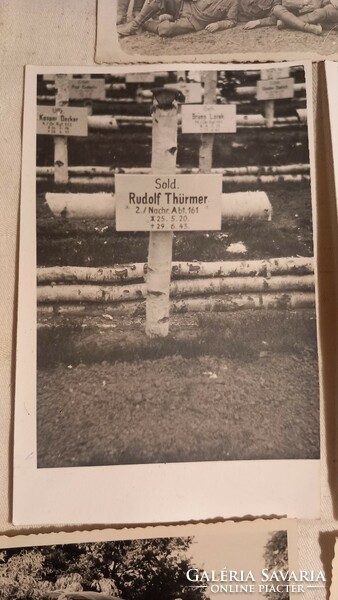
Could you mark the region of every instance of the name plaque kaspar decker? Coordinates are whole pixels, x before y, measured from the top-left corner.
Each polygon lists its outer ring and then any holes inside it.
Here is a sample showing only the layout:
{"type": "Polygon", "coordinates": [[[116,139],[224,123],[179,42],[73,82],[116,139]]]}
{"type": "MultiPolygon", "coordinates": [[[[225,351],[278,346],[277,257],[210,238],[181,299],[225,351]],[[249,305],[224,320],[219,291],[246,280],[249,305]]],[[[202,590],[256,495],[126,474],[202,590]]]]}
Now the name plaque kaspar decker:
{"type": "Polygon", "coordinates": [[[77,107],[67,107],[37,106],[37,129],[36,131],[38,135],[50,135],[73,136],[88,136],[88,112],[87,108],[77,107]]]}
{"type": "Polygon", "coordinates": [[[130,175],[116,174],[115,186],[116,202],[116,231],[188,231],[221,230],[222,174],[202,175],[157,175],[153,174],[145,175],[130,175]]]}

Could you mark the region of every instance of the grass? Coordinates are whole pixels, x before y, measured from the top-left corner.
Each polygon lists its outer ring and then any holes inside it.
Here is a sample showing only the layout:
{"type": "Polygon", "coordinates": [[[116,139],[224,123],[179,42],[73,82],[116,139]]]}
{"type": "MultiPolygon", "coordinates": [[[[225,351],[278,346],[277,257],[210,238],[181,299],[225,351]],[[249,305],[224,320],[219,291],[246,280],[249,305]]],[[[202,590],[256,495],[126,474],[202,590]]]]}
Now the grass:
{"type": "Polygon", "coordinates": [[[188,358],[195,358],[199,356],[212,356],[249,361],[257,359],[262,352],[271,353],[301,355],[307,352],[316,353],[316,320],[312,310],[285,311],[273,310],[246,310],[233,313],[218,313],[208,314],[198,313],[194,316],[176,315],[168,338],[150,339],[144,335],[144,322],[129,324],[122,323],[115,329],[103,329],[93,326],[84,328],[74,320],[64,321],[62,326],[53,326],[38,330],[38,364],[40,368],[49,368],[61,364],[89,364],[107,362],[149,360],[178,355],[188,358]]]}
{"type": "Polygon", "coordinates": [[[318,376],[314,310],[292,312],[248,310],[230,314],[197,315],[191,324],[191,314],[174,320],[169,338],[149,342],[144,335],[142,322],[137,328],[114,330],[51,330],[44,331],[39,344],[42,359],[51,361],[38,370],[38,467],[54,467],[217,460],[298,459],[319,458],[319,441],[318,376]]]}
{"type": "Polygon", "coordinates": [[[317,54],[330,56],[330,54],[337,53],[337,26],[331,27],[320,36],[316,36],[300,31],[285,29],[279,30],[275,27],[260,28],[249,31],[245,31],[242,24],[234,28],[224,31],[211,34],[203,30],[199,32],[167,39],[144,32],[136,36],[121,39],[120,46],[132,58],[140,60],[140,56],[165,57],[172,56],[175,61],[179,55],[195,57],[199,55],[205,60],[205,55],[213,55],[229,61],[233,58],[251,61],[259,56],[259,60],[283,60],[292,53],[294,58],[306,52],[308,59],[317,54]]]}

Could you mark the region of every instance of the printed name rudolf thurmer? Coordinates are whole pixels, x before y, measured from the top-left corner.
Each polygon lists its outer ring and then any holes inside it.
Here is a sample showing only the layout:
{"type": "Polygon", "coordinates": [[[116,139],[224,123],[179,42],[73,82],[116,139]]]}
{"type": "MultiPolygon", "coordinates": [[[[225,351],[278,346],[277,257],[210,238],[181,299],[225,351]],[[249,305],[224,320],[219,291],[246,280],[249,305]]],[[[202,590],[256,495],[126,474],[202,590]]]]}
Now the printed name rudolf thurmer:
{"type": "Polygon", "coordinates": [[[159,206],[163,200],[168,205],[202,205],[207,203],[208,199],[208,195],[188,195],[173,191],[178,189],[176,178],[168,178],[164,180],[158,177],[155,181],[155,189],[160,190],[164,190],[150,194],[147,192],[139,195],[134,192],[129,192],[129,204],[134,205],[155,205],[159,206]],[[164,191],[168,189],[172,191],[164,191]]]}

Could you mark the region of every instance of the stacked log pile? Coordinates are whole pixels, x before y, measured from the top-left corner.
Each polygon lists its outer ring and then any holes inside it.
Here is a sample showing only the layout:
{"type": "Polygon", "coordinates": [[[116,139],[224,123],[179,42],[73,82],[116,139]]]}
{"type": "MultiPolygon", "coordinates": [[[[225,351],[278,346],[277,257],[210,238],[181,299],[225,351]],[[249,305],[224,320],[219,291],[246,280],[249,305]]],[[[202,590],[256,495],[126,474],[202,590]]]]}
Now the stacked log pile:
{"type": "MultiPolygon", "coordinates": [[[[283,309],[315,306],[313,259],[301,257],[285,257],[268,260],[205,262],[172,262],[172,279],[170,288],[171,308],[173,312],[218,311],[230,311],[248,308],[278,308],[283,309]]],[[[147,266],[144,262],[101,268],[77,267],[61,267],[39,268],[37,275],[37,297],[41,312],[48,311],[82,313],[86,310],[97,310],[100,305],[109,305],[109,313],[131,315],[143,312],[147,291],[147,266]]]]}

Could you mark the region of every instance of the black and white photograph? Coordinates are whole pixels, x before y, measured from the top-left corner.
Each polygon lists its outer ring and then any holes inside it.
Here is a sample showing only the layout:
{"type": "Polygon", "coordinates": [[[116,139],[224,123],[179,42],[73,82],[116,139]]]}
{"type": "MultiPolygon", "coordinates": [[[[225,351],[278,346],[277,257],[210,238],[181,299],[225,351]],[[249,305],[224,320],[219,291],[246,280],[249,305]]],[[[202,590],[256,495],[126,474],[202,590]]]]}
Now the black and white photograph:
{"type": "Polygon", "coordinates": [[[279,520],[219,524],[176,527],[158,527],[118,532],[110,530],[104,532],[44,535],[39,535],[8,539],[0,539],[0,576],[2,600],[91,600],[152,600],[160,597],[164,600],[210,600],[214,597],[235,597],[243,600],[248,597],[258,600],[290,600],[306,594],[307,589],[323,587],[322,574],[316,574],[317,582],[309,582],[310,575],[300,577],[297,567],[297,536],[294,522],[284,519],[279,520]]]}
{"type": "MultiPolygon", "coordinates": [[[[272,462],[268,471],[293,463],[292,470],[305,463],[316,471],[320,453],[319,418],[319,384],[315,295],[315,270],[308,126],[311,120],[304,65],[284,64],[259,69],[229,66],[137,71],[45,73],[36,74],[35,103],[37,114],[35,140],[36,161],[28,203],[36,208],[36,273],[24,269],[21,301],[24,311],[28,311],[27,280],[35,297],[34,315],[26,312],[20,331],[35,324],[37,378],[32,383],[35,421],[32,459],[40,472],[98,467],[160,465],[197,466],[242,465],[254,475],[258,464],[272,462]]],[[[27,386],[17,404],[29,412],[27,386]]]]}
{"type": "MultiPolygon", "coordinates": [[[[130,76],[104,77],[107,98],[92,101],[88,135],[64,138],[37,132],[37,360],[37,438],[38,468],[100,465],[266,459],[310,459],[319,458],[319,417],[312,219],[304,69],[295,67],[283,79],[261,79],[258,71],[171,72],[139,74],[133,79],[154,79],[129,83],[130,76]],[[186,174],[188,191],[209,161],[206,190],[210,188],[216,171],[221,181],[222,224],[216,231],[188,222],[202,206],[192,197],[172,192],[176,219],[173,233],[164,231],[166,215],[143,191],[143,178],[156,160],[158,167],[186,174]],[[117,231],[113,213],[117,176],[136,183],[136,193],[127,213],[150,211],[149,235],[148,231],[117,231]],[[236,109],[231,113],[210,114],[210,121],[233,120],[233,133],[207,133],[202,111],[208,94],[220,109],[236,109]],[[171,89],[196,94],[195,103],[160,109],[157,99],[171,89]],[[259,87],[271,88],[271,81],[292,88],[289,99],[257,101],[259,87]],[[166,296],[166,285],[154,271],[170,258],[167,279],[171,276],[170,301],[166,296]],[[69,157],[67,166],[56,143],[63,141],[69,157]],[[183,133],[190,126],[194,133],[183,133]]],[[[62,89],[38,77],[38,110],[48,115],[62,89]]],[[[84,80],[66,76],[66,87],[78,87],[84,80]]],[[[70,100],[70,105],[86,111],[88,100],[70,100]]],[[[162,176],[161,185],[167,186],[168,175],[162,176]]]]}
{"type": "Polygon", "coordinates": [[[227,60],[259,60],[266,61],[267,57],[277,60],[304,57],[318,58],[331,57],[337,54],[338,0],[126,0],[99,0],[96,61],[100,63],[132,60],[136,62],[159,60],[183,60],[206,56],[210,59],[223,57],[227,60]]]}

